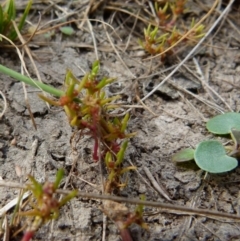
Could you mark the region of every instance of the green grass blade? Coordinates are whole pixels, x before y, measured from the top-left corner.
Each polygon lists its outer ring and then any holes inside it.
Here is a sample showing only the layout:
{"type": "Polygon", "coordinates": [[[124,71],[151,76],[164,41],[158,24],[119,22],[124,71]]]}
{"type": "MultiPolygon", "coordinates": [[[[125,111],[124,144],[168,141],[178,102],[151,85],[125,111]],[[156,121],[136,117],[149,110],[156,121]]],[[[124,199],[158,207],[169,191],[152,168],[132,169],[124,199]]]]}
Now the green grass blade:
{"type": "Polygon", "coordinates": [[[22,17],[21,16],[20,22],[18,26],[20,32],[22,30],[23,26],[28,15],[32,5],[32,0],[29,0],[29,1],[26,7],[22,17]]]}
{"type": "Polygon", "coordinates": [[[38,81],[32,79],[20,74],[21,73],[15,72],[15,71],[8,68],[2,65],[0,65],[0,73],[6,74],[7,75],[15,79],[25,83],[29,85],[39,89],[39,88],[46,92],[55,96],[60,97],[64,95],[64,92],[55,88],[52,86],[44,84],[38,81]]]}
{"type": "Polygon", "coordinates": [[[4,9],[3,10],[3,15],[2,32],[0,32],[2,34],[8,37],[9,39],[9,32],[10,34],[13,28],[11,20],[15,20],[16,16],[16,11],[15,0],[8,0],[4,9]]]}
{"type": "MultiPolygon", "coordinates": [[[[20,31],[21,31],[23,27],[27,17],[31,8],[32,4],[32,0],[29,0],[29,1],[22,16],[18,25],[19,32],[20,31]]],[[[16,39],[17,35],[16,31],[15,30],[10,34],[9,38],[12,40],[16,39]]]]}
{"type": "Polygon", "coordinates": [[[9,0],[7,3],[5,10],[6,14],[7,13],[9,21],[11,20],[15,20],[16,16],[16,10],[15,1],[13,0],[9,0]]]}

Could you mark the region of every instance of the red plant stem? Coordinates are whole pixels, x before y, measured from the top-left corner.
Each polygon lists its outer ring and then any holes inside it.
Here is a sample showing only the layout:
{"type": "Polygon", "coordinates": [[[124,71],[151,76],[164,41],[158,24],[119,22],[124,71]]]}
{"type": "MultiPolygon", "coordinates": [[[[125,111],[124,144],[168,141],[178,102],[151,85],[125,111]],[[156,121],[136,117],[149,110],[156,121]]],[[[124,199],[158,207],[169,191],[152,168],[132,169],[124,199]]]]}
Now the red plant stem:
{"type": "Polygon", "coordinates": [[[99,148],[98,138],[96,137],[94,137],[94,142],[95,140],[94,146],[93,159],[96,163],[98,160],[98,146],[99,148]]]}
{"type": "Polygon", "coordinates": [[[31,231],[26,231],[21,241],[29,241],[33,238],[35,231],[29,230],[31,231]]]}
{"type": "Polygon", "coordinates": [[[122,241],[133,241],[133,240],[129,231],[127,228],[124,228],[125,224],[124,226],[124,222],[119,220],[120,221],[116,221],[116,224],[120,232],[120,235],[122,239],[122,241]]]}
{"type": "Polygon", "coordinates": [[[133,241],[133,240],[128,229],[121,229],[120,231],[120,235],[122,239],[122,241],[133,241]]]}
{"type": "Polygon", "coordinates": [[[91,132],[92,130],[92,134],[95,142],[94,147],[93,158],[95,162],[97,162],[99,158],[98,152],[99,146],[98,136],[99,132],[98,134],[99,126],[99,109],[97,108],[93,108],[92,111],[92,124],[93,122],[92,127],[93,125],[91,132]]]}

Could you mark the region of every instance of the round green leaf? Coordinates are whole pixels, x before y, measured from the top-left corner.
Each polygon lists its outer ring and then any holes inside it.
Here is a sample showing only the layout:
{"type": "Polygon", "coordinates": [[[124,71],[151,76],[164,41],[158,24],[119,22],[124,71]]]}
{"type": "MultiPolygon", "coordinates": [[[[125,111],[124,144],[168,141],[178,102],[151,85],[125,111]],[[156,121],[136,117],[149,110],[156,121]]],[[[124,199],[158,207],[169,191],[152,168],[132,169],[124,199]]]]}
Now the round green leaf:
{"type": "Polygon", "coordinates": [[[212,140],[208,141],[204,141],[198,144],[194,154],[194,158],[196,163],[201,169],[211,173],[221,173],[229,171],[237,167],[238,163],[238,162],[235,158],[227,156],[225,150],[223,146],[220,142],[212,140]]]}
{"type": "Polygon", "coordinates": [[[64,34],[70,36],[74,34],[74,31],[72,27],[68,26],[63,26],[65,27],[60,27],[60,31],[64,34]]]}
{"type": "Polygon", "coordinates": [[[215,134],[227,134],[231,133],[231,129],[234,128],[240,130],[240,113],[230,112],[228,113],[227,113],[220,115],[214,117],[207,122],[206,126],[209,131],[215,134]]]}
{"type": "Polygon", "coordinates": [[[183,162],[190,161],[194,159],[194,154],[195,150],[193,149],[187,148],[189,149],[184,149],[180,151],[172,156],[172,161],[175,162],[180,163],[178,162],[183,162]]]}

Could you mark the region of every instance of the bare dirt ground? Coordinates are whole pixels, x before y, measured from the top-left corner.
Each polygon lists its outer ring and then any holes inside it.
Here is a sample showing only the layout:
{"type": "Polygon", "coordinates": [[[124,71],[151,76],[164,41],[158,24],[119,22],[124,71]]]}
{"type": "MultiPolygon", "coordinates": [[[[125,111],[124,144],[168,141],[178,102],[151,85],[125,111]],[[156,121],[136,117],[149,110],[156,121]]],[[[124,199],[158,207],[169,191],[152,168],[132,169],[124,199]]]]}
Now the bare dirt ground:
{"type": "MultiPolygon", "coordinates": [[[[173,153],[187,147],[195,147],[199,141],[213,138],[205,129],[205,122],[214,115],[224,112],[240,110],[240,41],[240,9],[237,0],[226,18],[221,22],[208,39],[188,62],[172,77],[167,82],[166,88],[158,90],[143,103],[156,115],[143,108],[132,109],[129,131],[136,131],[137,135],[131,139],[126,159],[137,167],[137,172],[128,173],[128,186],[118,195],[129,198],[138,198],[140,194],[145,194],[147,200],[180,205],[186,207],[207,209],[232,214],[239,214],[239,168],[229,173],[218,175],[206,174],[197,168],[189,169],[175,165],[171,160],[173,153]],[[146,173],[147,168],[170,201],[155,190],[146,173]],[[215,95],[209,86],[219,95],[215,95]]],[[[121,8],[122,1],[108,2],[104,7],[96,2],[97,9],[87,17],[106,20],[116,30],[118,37],[109,26],[105,30],[102,23],[92,21],[92,34],[86,21],[80,20],[72,25],[75,30],[75,35],[67,37],[56,31],[52,37],[46,40],[43,34],[35,37],[29,44],[43,82],[59,87],[63,84],[66,69],[70,68],[77,77],[83,77],[83,71],[88,71],[96,57],[93,46],[93,33],[96,41],[98,53],[101,64],[101,74],[117,78],[116,82],[106,89],[109,94],[120,93],[126,104],[137,104],[136,96],[143,97],[169,73],[169,68],[180,62],[193,46],[184,46],[180,54],[171,56],[166,64],[161,64],[160,59],[146,60],[147,56],[137,42],[138,38],[142,38],[143,22],[128,14],[117,10],[121,8]],[[115,51],[108,39],[107,32],[115,48],[115,51]]],[[[48,108],[46,104],[38,98],[36,89],[27,86],[28,98],[35,121],[37,125],[37,131],[33,126],[26,106],[22,84],[0,73],[0,89],[7,98],[7,110],[0,122],[0,177],[4,180],[24,183],[30,171],[40,181],[53,179],[59,167],[64,167],[67,176],[70,180],[67,189],[76,188],[84,192],[101,193],[101,177],[99,173],[99,164],[92,161],[91,154],[92,141],[88,138],[82,138],[77,145],[77,151],[73,151],[70,141],[73,131],[69,126],[65,114],[54,107],[48,108]],[[23,175],[19,178],[16,173],[16,167],[21,167],[23,175]],[[37,142],[38,146],[36,153],[32,153],[32,145],[37,142]],[[16,145],[11,145],[12,139],[16,139],[16,145]]],[[[230,220],[193,215],[185,215],[177,211],[167,212],[156,208],[144,207],[144,218],[150,229],[145,230],[133,225],[130,230],[134,240],[145,241],[197,240],[226,241],[240,240],[240,231],[239,224],[230,220]]],[[[100,201],[76,198],[63,208],[59,219],[39,230],[33,240],[102,240],[103,226],[103,217],[100,201]]],[[[39,17],[38,11],[42,12],[41,26],[53,19],[73,13],[67,20],[84,18],[90,1],[35,1],[29,20],[32,23],[37,23],[39,17]]],[[[19,72],[21,64],[16,54],[5,49],[0,49],[0,63],[19,72]]],[[[207,12],[212,5],[213,1],[194,2],[190,5],[194,17],[198,18],[207,12]]],[[[18,190],[0,186],[0,208],[17,196],[18,190]]],[[[120,239],[117,228],[111,221],[107,219],[106,240],[112,241],[120,239]]],[[[31,77],[36,78],[36,72],[25,54],[25,62],[31,77]]],[[[137,1],[130,1],[128,6],[135,14],[139,14],[137,1]]],[[[216,11],[207,19],[206,26],[210,26],[220,14],[216,11]]],[[[25,1],[17,1],[20,11],[25,4],[25,1]]],[[[225,6],[223,2],[219,7],[220,12],[225,6]]],[[[145,7],[149,6],[146,2],[145,7]]]]}

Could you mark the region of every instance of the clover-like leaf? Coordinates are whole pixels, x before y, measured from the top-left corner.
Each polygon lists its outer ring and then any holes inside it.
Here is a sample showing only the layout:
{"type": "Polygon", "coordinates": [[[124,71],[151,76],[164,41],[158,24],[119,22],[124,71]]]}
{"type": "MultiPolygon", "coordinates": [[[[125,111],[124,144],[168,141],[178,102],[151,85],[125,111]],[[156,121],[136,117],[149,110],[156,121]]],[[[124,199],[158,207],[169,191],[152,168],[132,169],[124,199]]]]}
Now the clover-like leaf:
{"type": "Polygon", "coordinates": [[[231,129],[234,128],[238,130],[240,130],[240,113],[230,112],[228,113],[227,113],[220,115],[214,117],[207,122],[206,126],[209,131],[215,134],[218,134],[222,135],[231,133],[231,129]]]}
{"type": "Polygon", "coordinates": [[[172,156],[172,161],[178,163],[183,162],[190,161],[194,159],[194,154],[195,150],[190,148],[186,148],[188,149],[184,149],[178,152],[172,156]]]}
{"type": "Polygon", "coordinates": [[[204,141],[198,144],[194,154],[194,158],[196,163],[201,169],[211,173],[221,173],[226,172],[232,170],[237,167],[238,163],[238,162],[235,158],[227,156],[224,147],[220,142],[214,140],[210,140],[208,141],[204,141]]]}

